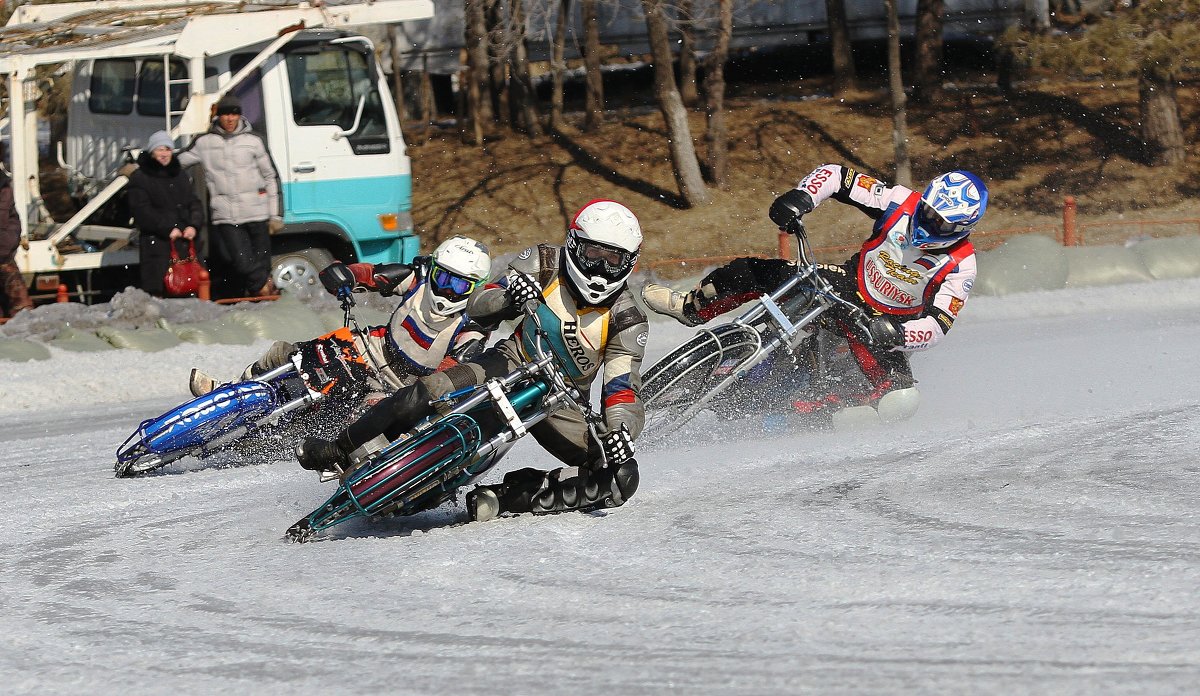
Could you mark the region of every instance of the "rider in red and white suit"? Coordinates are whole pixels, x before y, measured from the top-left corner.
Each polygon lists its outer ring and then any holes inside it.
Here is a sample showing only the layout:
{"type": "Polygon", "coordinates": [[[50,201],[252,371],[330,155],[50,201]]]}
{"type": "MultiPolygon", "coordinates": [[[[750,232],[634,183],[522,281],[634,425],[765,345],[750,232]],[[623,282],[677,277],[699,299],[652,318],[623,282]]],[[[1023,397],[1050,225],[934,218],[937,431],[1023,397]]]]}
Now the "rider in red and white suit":
{"type": "MultiPolygon", "coordinates": [[[[842,265],[820,265],[820,271],[840,296],[869,312],[869,331],[858,331],[835,311],[831,318],[848,338],[851,351],[870,384],[868,393],[853,395],[856,402],[875,404],[888,391],[913,386],[912,374],[906,354],[935,346],[946,334],[968,298],[976,273],[976,256],[968,236],[986,210],[988,195],[985,183],[972,173],[957,170],[935,177],[922,194],[900,185],[892,185],[842,165],[826,164],[810,172],[798,185],[774,200],[768,215],[782,229],[793,233],[802,230],[801,217],[829,198],[857,207],[874,220],[871,233],[858,252],[842,265]]],[[[708,274],[696,288],[684,294],[654,283],[643,287],[643,298],[652,310],[674,317],[686,325],[698,325],[774,290],[795,272],[793,263],[779,259],[740,258],[708,274]]],[[[796,403],[797,409],[813,411],[846,404],[846,395],[814,394],[812,400],[796,403]]]]}

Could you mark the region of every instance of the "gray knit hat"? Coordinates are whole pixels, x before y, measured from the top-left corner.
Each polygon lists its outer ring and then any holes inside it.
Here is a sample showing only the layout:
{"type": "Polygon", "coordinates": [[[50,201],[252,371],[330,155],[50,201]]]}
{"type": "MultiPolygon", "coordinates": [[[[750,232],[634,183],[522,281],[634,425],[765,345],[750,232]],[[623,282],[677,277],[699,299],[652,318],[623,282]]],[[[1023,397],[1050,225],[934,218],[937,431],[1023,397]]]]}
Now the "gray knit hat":
{"type": "Polygon", "coordinates": [[[148,139],[146,147],[146,152],[153,152],[156,148],[165,146],[175,150],[175,143],[167,131],[160,130],[153,133],[148,139]]]}

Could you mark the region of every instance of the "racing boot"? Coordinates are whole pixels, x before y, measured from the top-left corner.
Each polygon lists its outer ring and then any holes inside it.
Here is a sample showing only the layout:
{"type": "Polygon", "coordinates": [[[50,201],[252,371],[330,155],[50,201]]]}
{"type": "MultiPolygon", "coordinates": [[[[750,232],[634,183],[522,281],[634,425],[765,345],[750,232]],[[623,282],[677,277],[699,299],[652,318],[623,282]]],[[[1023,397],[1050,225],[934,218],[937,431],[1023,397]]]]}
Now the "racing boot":
{"type": "Polygon", "coordinates": [[[346,470],[349,464],[349,457],[336,441],[331,441],[316,437],[308,436],[295,448],[294,453],[301,467],[307,470],[315,471],[346,470]]]}
{"type": "Polygon", "coordinates": [[[215,379],[196,368],[192,368],[189,379],[189,389],[194,397],[198,397],[203,396],[213,391],[219,384],[215,379]]]}
{"type": "Polygon", "coordinates": [[[663,285],[652,283],[648,283],[643,286],[641,293],[642,298],[648,308],[657,313],[672,317],[686,326],[697,326],[705,321],[698,316],[696,304],[692,293],[683,294],[663,285]]]}
{"type": "Polygon", "coordinates": [[[616,468],[615,472],[607,467],[592,470],[578,467],[567,467],[550,472],[546,477],[544,485],[531,500],[531,511],[535,514],[547,514],[575,510],[587,512],[621,506],[636,491],[640,479],[636,459],[629,459],[616,468]]]}

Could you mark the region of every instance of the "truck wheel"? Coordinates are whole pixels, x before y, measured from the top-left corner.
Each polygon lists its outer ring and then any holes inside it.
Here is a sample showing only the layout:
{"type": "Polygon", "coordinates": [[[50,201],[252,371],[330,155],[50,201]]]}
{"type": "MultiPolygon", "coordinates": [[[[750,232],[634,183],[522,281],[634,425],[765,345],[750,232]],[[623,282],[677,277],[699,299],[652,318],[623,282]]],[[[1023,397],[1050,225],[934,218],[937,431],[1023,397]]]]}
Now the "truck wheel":
{"type": "Polygon", "coordinates": [[[322,290],[318,272],[335,261],[330,252],[322,248],[308,248],[285,252],[273,257],[271,276],[276,286],[281,291],[303,296],[322,290]]]}

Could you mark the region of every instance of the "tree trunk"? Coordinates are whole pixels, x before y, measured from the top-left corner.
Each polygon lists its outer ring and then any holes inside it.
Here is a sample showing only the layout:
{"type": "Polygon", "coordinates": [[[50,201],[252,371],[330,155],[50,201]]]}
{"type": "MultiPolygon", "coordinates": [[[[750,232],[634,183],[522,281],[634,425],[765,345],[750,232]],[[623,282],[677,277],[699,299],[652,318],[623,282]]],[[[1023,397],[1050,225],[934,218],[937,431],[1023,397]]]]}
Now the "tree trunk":
{"type": "Polygon", "coordinates": [[[474,142],[477,146],[483,144],[485,125],[493,121],[494,117],[491,102],[485,98],[487,91],[487,76],[488,56],[486,23],[484,11],[484,0],[467,0],[466,10],[465,35],[467,54],[467,68],[465,72],[465,89],[467,106],[469,113],[460,114],[460,118],[470,119],[474,142]]]}
{"type": "Polygon", "coordinates": [[[728,138],[724,106],[725,85],[723,69],[727,59],[732,33],[732,12],[733,0],[718,0],[718,26],[712,50],[706,59],[705,86],[707,127],[706,134],[708,170],[710,181],[721,189],[728,189],[728,138]]]}
{"type": "Polygon", "coordinates": [[[1049,29],[1050,23],[1049,0],[1025,0],[1024,23],[1027,28],[1037,31],[1044,31],[1049,29]]]}
{"type": "Polygon", "coordinates": [[[661,0],[640,0],[645,11],[649,42],[654,63],[655,83],[655,93],[668,131],[669,147],[676,181],[681,194],[688,206],[693,207],[709,202],[710,196],[704,185],[687,118],[688,114],[675,83],[666,17],[664,13],[661,0]]]}
{"type": "Polygon", "coordinates": [[[487,4],[485,14],[485,19],[487,26],[490,85],[489,95],[492,105],[495,122],[505,124],[511,123],[512,107],[509,99],[508,80],[508,53],[511,49],[506,28],[504,7],[501,0],[485,0],[487,4]]]}
{"type": "Polygon", "coordinates": [[[693,0],[678,0],[677,9],[681,38],[679,57],[680,75],[680,93],[684,104],[688,107],[693,107],[698,102],[697,79],[697,64],[695,48],[695,30],[693,22],[693,0]]]}
{"type": "Polygon", "coordinates": [[[428,68],[428,55],[422,55],[422,71],[417,75],[418,83],[418,115],[421,122],[426,125],[431,124],[434,120],[436,110],[434,100],[432,81],[428,68]]]}
{"type": "Polygon", "coordinates": [[[570,0],[560,0],[551,47],[551,63],[552,81],[551,110],[549,126],[552,131],[557,131],[562,129],[564,125],[563,113],[564,109],[564,101],[565,41],[567,30],[567,24],[570,13],[570,0]]]}
{"type": "Polygon", "coordinates": [[[912,182],[911,166],[907,147],[906,98],[901,71],[900,50],[900,25],[897,6],[898,0],[885,0],[888,16],[888,61],[889,83],[893,113],[893,137],[895,157],[895,183],[911,188],[912,182]]]}
{"type": "Polygon", "coordinates": [[[598,15],[597,14],[597,0],[581,0],[581,20],[583,25],[584,43],[584,57],[586,77],[585,116],[584,129],[590,131],[598,127],[604,118],[605,104],[602,79],[598,15]]]}
{"type": "Polygon", "coordinates": [[[913,98],[915,102],[928,105],[938,103],[943,95],[943,78],[942,73],[944,0],[918,0],[915,30],[915,59],[913,81],[913,98]]]}
{"type": "Polygon", "coordinates": [[[523,4],[524,0],[510,0],[511,20],[512,31],[510,33],[512,73],[513,97],[523,130],[531,137],[537,137],[541,132],[536,104],[536,95],[533,86],[530,72],[526,39],[526,24],[523,4]]]}
{"type": "Polygon", "coordinates": [[[398,43],[398,28],[394,24],[387,27],[388,44],[392,71],[392,92],[398,117],[402,122],[409,119],[411,115],[404,98],[403,81],[400,67],[401,63],[401,53],[398,43]]]}
{"type": "Polygon", "coordinates": [[[827,22],[831,45],[833,74],[832,93],[836,97],[857,89],[856,73],[849,34],[844,0],[826,0],[827,22]]]}
{"type": "Polygon", "coordinates": [[[1143,69],[1139,78],[1139,111],[1142,128],[1142,139],[1147,151],[1147,160],[1154,166],[1172,166],[1182,164],[1186,156],[1186,144],[1180,118],[1174,76],[1158,74],[1154,69],[1143,69]]]}

